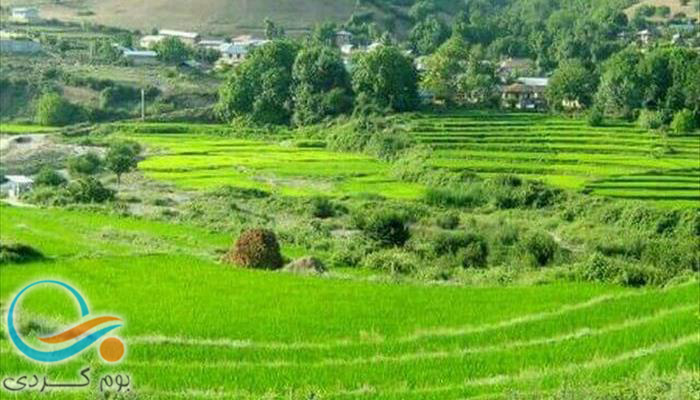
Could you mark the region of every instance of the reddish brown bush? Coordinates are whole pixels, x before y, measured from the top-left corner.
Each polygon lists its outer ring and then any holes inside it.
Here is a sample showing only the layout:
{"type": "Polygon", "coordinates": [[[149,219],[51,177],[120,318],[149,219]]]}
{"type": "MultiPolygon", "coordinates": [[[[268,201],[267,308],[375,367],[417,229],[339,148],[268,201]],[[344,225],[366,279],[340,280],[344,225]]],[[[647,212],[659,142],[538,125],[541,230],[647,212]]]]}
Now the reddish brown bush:
{"type": "Polygon", "coordinates": [[[263,229],[253,229],[243,232],[233,247],[226,256],[226,261],[245,268],[264,269],[281,269],[284,263],[275,234],[271,231],[263,229]]]}

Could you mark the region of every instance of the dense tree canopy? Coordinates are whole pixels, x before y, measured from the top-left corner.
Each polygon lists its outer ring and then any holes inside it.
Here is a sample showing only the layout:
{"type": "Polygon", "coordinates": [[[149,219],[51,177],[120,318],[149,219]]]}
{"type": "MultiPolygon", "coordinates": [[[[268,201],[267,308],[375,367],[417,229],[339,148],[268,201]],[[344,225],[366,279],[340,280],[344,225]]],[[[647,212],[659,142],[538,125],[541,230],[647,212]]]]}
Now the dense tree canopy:
{"type": "Polygon", "coordinates": [[[173,37],[168,37],[156,44],[154,48],[160,60],[167,63],[178,64],[187,60],[190,55],[190,49],[181,41],[177,38],[173,37]]]}
{"type": "Polygon", "coordinates": [[[547,98],[551,107],[558,110],[569,108],[588,108],[592,105],[597,85],[597,77],[595,73],[588,70],[581,61],[575,59],[561,63],[552,76],[550,82],[547,93],[547,98]]]}
{"type": "Polygon", "coordinates": [[[380,47],[359,56],[353,71],[353,87],[356,94],[382,108],[389,108],[394,111],[407,111],[414,110],[419,104],[418,92],[418,75],[412,59],[405,55],[399,48],[392,46],[380,46],[380,47]]]}

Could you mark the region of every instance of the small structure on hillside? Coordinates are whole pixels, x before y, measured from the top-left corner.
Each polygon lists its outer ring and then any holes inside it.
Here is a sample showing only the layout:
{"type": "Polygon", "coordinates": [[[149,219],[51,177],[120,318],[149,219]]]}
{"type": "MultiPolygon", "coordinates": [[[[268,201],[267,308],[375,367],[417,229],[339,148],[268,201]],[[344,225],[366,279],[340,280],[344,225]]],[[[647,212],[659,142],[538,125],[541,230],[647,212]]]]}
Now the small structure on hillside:
{"type": "Polygon", "coordinates": [[[638,31],[636,35],[639,43],[643,45],[647,45],[652,42],[651,41],[657,37],[657,33],[653,30],[649,29],[638,31]]]}
{"type": "Polygon", "coordinates": [[[518,79],[516,83],[502,87],[502,106],[506,108],[522,110],[531,110],[533,111],[545,109],[547,105],[545,94],[549,82],[549,78],[535,78],[526,77],[518,79]]]}
{"type": "Polygon", "coordinates": [[[250,51],[255,48],[269,43],[269,40],[258,39],[254,39],[248,36],[243,36],[234,39],[232,43],[226,43],[220,46],[219,50],[222,56],[218,62],[223,64],[234,65],[244,61],[250,51]]]}
{"type": "Polygon", "coordinates": [[[32,54],[38,53],[42,51],[42,47],[40,43],[20,34],[16,34],[4,31],[0,31],[0,53],[9,53],[32,54]]]}
{"type": "Polygon", "coordinates": [[[122,54],[124,58],[131,62],[135,65],[150,65],[158,63],[157,53],[154,51],[135,50],[125,49],[122,54]]]}
{"type": "Polygon", "coordinates": [[[352,33],[345,30],[342,30],[335,33],[335,42],[338,47],[342,47],[343,46],[352,44],[353,33],[352,35],[352,33]]]}
{"type": "Polygon", "coordinates": [[[197,44],[197,46],[208,49],[213,50],[220,51],[221,46],[228,44],[223,40],[200,40],[197,44]]]}
{"type": "Polygon", "coordinates": [[[168,37],[172,37],[176,38],[180,40],[185,44],[194,45],[198,43],[200,39],[199,33],[174,30],[163,29],[158,32],[159,36],[168,37]]]}
{"type": "Polygon", "coordinates": [[[8,180],[3,186],[7,187],[7,192],[10,198],[17,199],[24,193],[29,192],[32,188],[34,183],[33,179],[23,175],[8,175],[4,177],[8,180]]]}
{"type": "Polygon", "coordinates": [[[24,23],[36,23],[41,21],[39,14],[39,10],[34,7],[15,7],[11,9],[11,19],[13,22],[24,23]]]}

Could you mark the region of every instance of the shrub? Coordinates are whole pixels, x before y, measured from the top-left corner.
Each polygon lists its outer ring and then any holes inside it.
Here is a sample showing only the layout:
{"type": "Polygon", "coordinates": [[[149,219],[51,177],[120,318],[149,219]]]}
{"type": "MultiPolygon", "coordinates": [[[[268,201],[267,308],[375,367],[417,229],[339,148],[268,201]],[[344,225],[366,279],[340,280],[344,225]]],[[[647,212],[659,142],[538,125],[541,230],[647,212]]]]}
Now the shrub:
{"type": "Polygon", "coordinates": [[[115,196],[115,192],[108,188],[104,187],[100,181],[92,177],[86,177],[78,180],[78,181],[71,183],[68,187],[69,196],[73,202],[80,203],[102,203],[113,200],[115,196]]]}
{"type": "Polygon", "coordinates": [[[487,264],[487,260],[489,252],[488,244],[482,236],[471,233],[444,233],[437,236],[434,241],[432,250],[435,256],[441,256],[448,255],[455,256],[460,264],[465,268],[472,267],[485,267],[487,264]]]}
{"type": "Polygon", "coordinates": [[[638,125],[643,128],[649,130],[655,130],[661,128],[663,124],[663,117],[662,113],[655,111],[645,109],[641,111],[638,120],[638,125]]]}
{"type": "Polygon", "coordinates": [[[88,152],[88,153],[74,157],[68,160],[68,169],[72,176],[93,175],[101,171],[102,165],[102,161],[98,155],[92,152],[88,152]]]}
{"type": "Polygon", "coordinates": [[[443,213],[436,217],[436,225],[443,229],[449,230],[453,230],[460,226],[460,217],[458,213],[452,212],[443,213]]]}
{"type": "Polygon", "coordinates": [[[387,247],[396,246],[401,247],[410,239],[410,233],[407,219],[404,215],[391,211],[380,211],[372,214],[365,218],[360,217],[358,223],[358,228],[361,229],[368,238],[376,242],[383,247],[387,247]]]}
{"type": "Polygon", "coordinates": [[[607,282],[612,280],[618,272],[615,267],[609,259],[599,252],[594,252],[587,262],[583,265],[580,271],[580,275],[583,280],[598,282],[607,282]]]}
{"type": "Polygon", "coordinates": [[[284,263],[276,236],[274,232],[264,229],[252,229],[242,233],[228,254],[225,259],[229,262],[245,268],[264,269],[281,269],[284,263]]]}
{"type": "Polygon", "coordinates": [[[683,134],[690,133],[696,128],[695,121],[695,117],[690,110],[685,109],[676,113],[671,124],[671,129],[674,133],[679,134],[683,134]]]}
{"type": "Polygon", "coordinates": [[[604,122],[604,114],[598,107],[594,108],[588,113],[587,118],[587,122],[589,126],[594,127],[598,127],[603,126],[604,122]]]}
{"type": "Polygon", "coordinates": [[[333,203],[329,199],[322,197],[317,197],[311,200],[311,213],[312,217],[322,219],[330,218],[335,216],[335,208],[333,203]]]}
{"type": "Polygon", "coordinates": [[[419,261],[416,256],[408,252],[398,249],[385,249],[370,254],[364,258],[363,263],[365,267],[395,274],[400,274],[404,275],[413,273],[418,270],[419,261]]]}
{"type": "Polygon", "coordinates": [[[43,257],[42,253],[30,246],[17,243],[4,244],[0,243],[0,265],[8,263],[24,263],[42,259],[43,257]]]}
{"type": "Polygon", "coordinates": [[[482,184],[479,182],[472,182],[459,186],[454,186],[443,188],[429,188],[426,193],[426,201],[428,205],[447,207],[476,207],[487,203],[487,197],[482,184]]]}
{"type": "Polygon", "coordinates": [[[488,243],[482,238],[477,238],[477,239],[468,244],[463,248],[458,251],[456,256],[463,268],[482,268],[486,267],[489,253],[488,243]]]}
{"type": "Polygon", "coordinates": [[[63,176],[50,167],[44,166],[38,173],[34,180],[35,184],[41,186],[45,186],[56,187],[64,185],[67,181],[63,176]]]}
{"type": "Polygon", "coordinates": [[[36,107],[36,120],[38,124],[48,126],[63,126],[82,121],[85,119],[85,113],[82,108],[69,102],[59,95],[55,93],[46,93],[39,98],[36,107]]]}
{"type": "Polygon", "coordinates": [[[558,245],[554,239],[547,233],[537,231],[525,239],[525,247],[535,264],[539,266],[547,266],[554,258],[558,249],[558,245]]]}

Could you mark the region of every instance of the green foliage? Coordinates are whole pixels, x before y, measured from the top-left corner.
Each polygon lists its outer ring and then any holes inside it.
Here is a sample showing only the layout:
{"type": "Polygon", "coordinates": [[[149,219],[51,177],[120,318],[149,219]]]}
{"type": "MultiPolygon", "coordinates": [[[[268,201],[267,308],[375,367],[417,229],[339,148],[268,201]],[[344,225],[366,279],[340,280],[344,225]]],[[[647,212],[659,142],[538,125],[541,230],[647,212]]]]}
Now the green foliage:
{"type": "Polygon", "coordinates": [[[524,241],[525,248],[532,259],[535,265],[542,267],[550,264],[553,260],[559,248],[559,246],[552,236],[545,232],[537,231],[528,236],[524,241]]]}
{"type": "Polygon", "coordinates": [[[366,215],[364,214],[356,215],[356,224],[359,229],[362,230],[366,237],[376,242],[381,246],[386,247],[402,247],[410,238],[410,234],[408,218],[404,215],[394,211],[377,211],[366,215]]]}
{"type": "Polygon", "coordinates": [[[43,254],[36,249],[30,246],[18,243],[0,243],[0,265],[12,263],[13,264],[17,264],[30,262],[40,260],[44,258],[43,254]]]}
{"type": "Polygon", "coordinates": [[[284,38],[286,34],[284,28],[275,24],[271,19],[267,18],[264,20],[265,30],[265,35],[268,40],[273,40],[280,39],[284,38]]]}
{"type": "Polygon", "coordinates": [[[673,120],[671,124],[671,129],[674,133],[678,134],[682,134],[691,133],[696,127],[696,118],[690,110],[685,109],[675,114],[673,120]]]}
{"type": "Polygon", "coordinates": [[[262,269],[280,269],[284,264],[276,236],[272,231],[264,229],[251,229],[242,233],[229,253],[226,258],[230,262],[239,266],[247,268],[262,269]]]}
{"type": "Polygon", "coordinates": [[[589,71],[579,60],[567,60],[559,65],[552,76],[547,91],[547,99],[549,104],[555,109],[560,110],[568,108],[564,103],[575,104],[582,108],[589,108],[593,102],[593,98],[597,84],[597,78],[594,72],[589,71]]]}
{"type": "Polygon", "coordinates": [[[39,186],[45,186],[56,187],[64,185],[67,181],[62,175],[57,172],[52,168],[48,166],[44,166],[38,173],[34,179],[35,184],[39,186]]]}
{"type": "Polygon", "coordinates": [[[656,111],[648,110],[645,109],[640,112],[638,119],[639,126],[645,129],[650,130],[657,130],[663,126],[663,116],[660,112],[656,111]]]}
{"type": "Polygon", "coordinates": [[[71,103],[56,93],[48,92],[42,95],[38,100],[36,106],[36,122],[41,125],[48,126],[64,126],[79,122],[84,121],[86,117],[84,110],[80,107],[71,103]]]}
{"type": "Polygon", "coordinates": [[[222,119],[229,121],[239,117],[249,117],[252,121],[262,124],[285,124],[289,123],[293,110],[293,83],[292,70],[299,49],[295,43],[283,40],[277,40],[252,50],[244,62],[232,71],[227,82],[222,87],[219,94],[218,112],[222,119]]]}
{"type": "Polygon", "coordinates": [[[315,218],[324,219],[334,217],[336,213],[335,207],[332,201],[327,198],[323,197],[314,197],[311,202],[311,216],[315,218]]]}
{"type": "Polygon", "coordinates": [[[442,20],[434,16],[429,16],[417,23],[411,30],[409,39],[413,50],[422,55],[431,54],[446,40],[450,37],[450,29],[442,20]]]}
{"type": "Polygon", "coordinates": [[[463,208],[464,207],[470,208],[480,206],[488,202],[488,195],[481,182],[469,182],[464,184],[445,187],[435,187],[429,188],[426,192],[426,200],[427,204],[435,206],[463,208]]]}
{"type": "Polygon", "coordinates": [[[420,266],[420,261],[414,254],[400,249],[383,249],[376,252],[371,253],[364,258],[362,262],[363,266],[372,269],[398,275],[407,275],[416,272],[420,266]]]}
{"type": "Polygon", "coordinates": [[[107,188],[98,180],[93,177],[84,177],[70,183],[67,188],[68,194],[72,201],[76,203],[103,203],[114,200],[115,193],[112,189],[107,188]]]}
{"type": "Polygon", "coordinates": [[[458,213],[454,212],[446,212],[439,214],[436,218],[436,225],[443,229],[449,230],[453,230],[459,227],[460,223],[460,217],[458,213]]]}
{"type": "Polygon", "coordinates": [[[294,113],[293,120],[296,125],[300,126],[313,124],[319,122],[325,118],[350,111],[352,107],[352,93],[350,77],[338,52],[326,46],[312,45],[306,47],[299,52],[294,63],[292,74],[295,86],[294,93],[294,113]]]}
{"type": "Polygon", "coordinates": [[[119,143],[111,145],[105,158],[105,166],[111,171],[116,174],[118,185],[122,177],[123,173],[127,173],[136,168],[138,161],[137,157],[138,153],[137,149],[132,144],[126,143],[119,143]]]}
{"type": "Polygon", "coordinates": [[[179,39],[175,37],[167,37],[159,42],[154,46],[154,50],[157,54],[159,59],[165,63],[174,64],[179,64],[187,60],[191,55],[192,50],[179,39]]]}
{"type": "Polygon", "coordinates": [[[68,170],[72,176],[91,175],[97,174],[102,169],[102,160],[95,152],[89,152],[75,157],[68,160],[68,170]]]}
{"type": "Polygon", "coordinates": [[[434,240],[432,244],[432,251],[435,256],[451,256],[464,268],[481,268],[486,267],[489,253],[489,249],[487,241],[481,236],[473,233],[440,233],[434,240]]]}
{"type": "Polygon", "coordinates": [[[588,126],[593,127],[600,127],[604,125],[605,119],[603,111],[598,107],[594,107],[588,112],[586,120],[588,126]]]}
{"type": "Polygon", "coordinates": [[[417,87],[418,83],[418,75],[411,59],[404,55],[399,48],[392,46],[382,46],[359,56],[352,73],[353,87],[358,99],[357,105],[361,107],[363,102],[371,102],[381,108],[389,108],[394,111],[400,112],[413,110],[418,106],[419,102],[417,87]]]}

